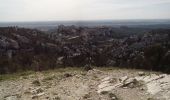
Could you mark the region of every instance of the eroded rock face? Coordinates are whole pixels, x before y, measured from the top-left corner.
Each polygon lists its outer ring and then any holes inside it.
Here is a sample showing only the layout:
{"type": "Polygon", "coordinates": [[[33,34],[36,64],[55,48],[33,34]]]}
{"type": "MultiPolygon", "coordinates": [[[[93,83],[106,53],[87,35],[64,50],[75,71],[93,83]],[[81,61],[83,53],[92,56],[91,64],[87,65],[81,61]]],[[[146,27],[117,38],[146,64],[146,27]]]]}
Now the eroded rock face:
{"type": "Polygon", "coordinates": [[[147,91],[153,95],[153,98],[160,100],[164,100],[162,99],[169,100],[170,98],[170,91],[169,93],[170,87],[170,75],[164,74],[160,75],[152,74],[148,76],[137,77],[135,78],[139,81],[141,81],[145,82],[145,84],[147,87],[147,91]]]}
{"type": "Polygon", "coordinates": [[[146,86],[146,91],[151,94],[153,99],[160,100],[169,100],[170,98],[170,91],[169,93],[170,87],[170,75],[165,74],[155,75],[157,74],[146,75],[142,74],[142,76],[140,75],[141,76],[131,77],[125,76],[120,78],[119,81],[115,81],[113,84],[112,81],[110,81],[114,78],[110,76],[109,76],[101,80],[101,82],[98,86],[98,91],[96,92],[100,93],[105,92],[109,92],[117,90],[119,88],[123,88],[127,89],[128,87],[128,89],[140,87],[143,91],[143,86],[146,86]]]}
{"type": "Polygon", "coordinates": [[[170,81],[169,83],[170,76],[166,74],[152,74],[156,72],[145,72],[145,75],[142,76],[138,75],[139,71],[140,70],[114,69],[105,69],[103,70],[99,69],[95,69],[87,71],[82,71],[69,68],[69,72],[68,73],[68,69],[60,69],[63,71],[54,71],[52,70],[45,73],[43,72],[31,73],[33,74],[21,76],[18,80],[10,80],[0,81],[0,99],[4,100],[8,99],[21,100],[26,100],[37,99],[44,100],[48,99],[59,98],[62,100],[84,100],[86,99],[99,100],[148,100],[146,99],[151,98],[155,100],[169,100],[169,91],[170,85],[169,87],[170,81]],[[40,85],[35,85],[33,84],[33,80],[38,80],[42,84],[40,85]]]}
{"type": "Polygon", "coordinates": [[[19,49],[19,45],[18,42],[12,39],[2,36],[0,36],[0,47],[3,49],[19,49]]]}
{"type": "Polygon", "coordinates": [[[9,39],[9,48],[19,49],[19,45],[18,42],[12,39],[9,39]]]}
{"type": "Polygon", "coordinates": [[[19,35],[17,34],[13,34],[17,39],[19,41],[22,43],[29,43],[30,40],[24,36],[19,35]]]}

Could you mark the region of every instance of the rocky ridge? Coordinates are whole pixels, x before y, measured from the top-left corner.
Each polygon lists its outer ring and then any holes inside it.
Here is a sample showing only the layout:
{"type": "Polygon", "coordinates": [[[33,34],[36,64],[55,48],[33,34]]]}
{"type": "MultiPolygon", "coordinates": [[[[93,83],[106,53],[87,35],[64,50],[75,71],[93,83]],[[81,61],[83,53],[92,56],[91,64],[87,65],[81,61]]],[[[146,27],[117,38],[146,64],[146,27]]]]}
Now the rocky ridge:
{"type": "Polygon", "coordinates": [[[170,76],[166,74],[159,73],[153,72],[143,72],[142,76],[140,70],[114,69],[112,68],[93,69],[88,71],[84,71],[79,69],[74,69],[71,68],[67,69],[61,69],[50,71],[33,73],[19,77],[15,80],[6,80],[0,82],[0,95],[1,95],[0,99],[9,100],[38,100],[36,99],[45,100],[151,100],[149,99],[158,100],[169,100],[170,98],[169,94],[170,84],[170,76]]]}
{"type": "Polygon", "coordinates": [[[59,26],[56,30],[46,33],[37,30],[29,29],[14,27],[10,27],[0,28],[0,63],[1,67],[0,68],[1,74],[17,72],[16,71],[20,70],[33,70],[38,71],[50,69],[53,69],[57,67],[74,66],[83,66],[87,65],[100,66],[114,66],[130,68],[144,69],[161,71],[165,72],[169,72],[170,60],[170,29],[163,29],[151,30],[146,33],[140,34],[129,34],[123,33],[117,37],[117,34],[121,32],[116,30],[119,30],[127,31],[131,28],[122,29],[110,27],[95,27],[91,28],[87,27],[65,26],[59,26]]]}

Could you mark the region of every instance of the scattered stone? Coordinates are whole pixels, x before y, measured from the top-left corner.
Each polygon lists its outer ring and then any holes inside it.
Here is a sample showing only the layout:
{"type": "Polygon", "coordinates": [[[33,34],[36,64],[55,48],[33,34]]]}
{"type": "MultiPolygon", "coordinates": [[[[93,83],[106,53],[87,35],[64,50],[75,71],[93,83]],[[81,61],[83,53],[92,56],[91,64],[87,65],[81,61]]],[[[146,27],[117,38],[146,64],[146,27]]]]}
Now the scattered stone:
{"type": "Polygon", "coordinates": [[[51,100],[61,100],[61,98],[57,96],[58,97],[55,97],[51,100]]]}
{"type": "Polygon", "coordinates": [[[123,77],[122,77],[118,80],[122,83],[129,78],[127,77],[129,76],[125,76],[123,77]]]}
{"type": "Polygon", "coordinates": [[[18,100],[17,96],[9,96],[4,99],[6,100],[18,100]]]}
{"type": "Polygon", "coordinates": [[[34,84],[36,86],[40,86],[42,84],[37,80],[35,80],[31,83],[34,84]]]}
{"type": "Polygon", "coordinates": [[[85,65],[84,68],[85,71],[88,71],[94,69],[89,65],[85,65]]]}
{"type": "Polygon", "coordinates": [[[114,89],[123,85],[122,83],[113,84],[112,81],[112,77],[107,77],[103,79],[102,79],[100,84],[98,86],[98,91],[96,92],[100,93],[104,92],[108,92],[114,89]]]}
{"type": "Polygon", "coordinates": [[[38,97],[39,96],[36,95],[32,96],[32,99],[37,99],[38,97]]]}
{"type": "Polygon", "coordinates": [[[108,94],[110,92],[106,91],[102,91],[101,94],[104,95],[108,94]]]}
{"type": "Polygon", "coordinates": [[[26,92],[33,94],[34,95],[41,93],[43,93],[45,91],[41,88],[35,88],[37,89],[33,89],[29,91],[26,92]]]}
{"type": "Polygon", "coordinates": [[[35,91],[38,93],[42,93],[44,90],[41,88],[39,88],[35,91]]]}
{"type": "Polygon", "coordinates": [[[139,83],[135,78],[129,78],[127,79],[123,82],[123,83],[122,87],[126,87],[135,88],[133,87],[137,86],[138,82],[139,83]]]}
{"type": "Polygon", "coordinates": [[[111,93],[109,93],[109,98],[110,96],[111,100],[118,100],[118,98],[115,94],[111,93]]]}
{"type": "Polygon", "coordinates": [[[23,93],[25,94],[31,94],[31,91],[28,91],[28,90],[23,93]]]}
{"type": "Polygon", "coordinates": [[[44,92],[37,94],[37,96],[41,96],[45,94],[44,92]]]}
{"type": "Polygon", "coordinates": [[[46,93],[43,92],[32,96],[32,99],[36,99],[39,98],[39,97],[44,95],[46,93]]]}
{"type": "Polygon", "coordinates": [[[95,69],[91,69],[93,70],[89,70],[86,75],[90,76],[102,74],[103,72],[99,70],[95,69]]]}
{"type": "Polygon", "coordinates": [[[72,75],[68,73],[66,73],[65,72],[64,77],[69,78],[67,77],[72,77],[72,75]]]}
{"type": "Polygon", "coordinates": [[[149,100],[155,100],[157,99],[151,98],[146,99],[149,100]]]}
{"type": "Polygon", "coordinates": [[[88,93],[87,95],[86,93],[83,97],[83,99],[87,99],[90,98],[90,94],[88,93]]]}
{"type": "Polygon", "coordinates": [[[138,72],[139,77],[140,76],[144,76],[146,74],[143,72],[138,72]]]}
{"type": "Polygon", "coordinates": [[[46,97],[47,100],[51,97],[46,97]]]}
{"type": "Polygon", "coordinates": [[[108,81],[112,78],[109,76],[101,80],[103,82],[108,81]]]}
{"type": "Polygon", "coordinates": [[[117,100],[117,98],[116,97],[112,97],[111,100],[117,100]]]}

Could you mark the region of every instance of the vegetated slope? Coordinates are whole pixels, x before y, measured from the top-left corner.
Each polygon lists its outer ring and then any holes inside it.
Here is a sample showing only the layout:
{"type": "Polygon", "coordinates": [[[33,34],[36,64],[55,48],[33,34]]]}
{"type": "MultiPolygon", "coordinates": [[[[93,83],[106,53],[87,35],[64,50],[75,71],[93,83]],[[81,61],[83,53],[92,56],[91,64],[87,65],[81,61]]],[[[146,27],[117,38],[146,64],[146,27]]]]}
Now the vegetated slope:
{"type": "Polygon", "coordinates": [[[162,71],[169,72],[170,70],[170,29],[157,29],[141,34],[130,33],[135,32],[131,28],[129,33],[128,27],[115,28],[111,27],[94,27],[92,28],[86,27],[66,26],[60,25],[57,30],[54,30],[47,34],[43,32],[37,30],[29,29],[14,27],[8,27],[0,28],[0,72],[1,74],[14,72],[18,71],[29,70],[33,70],[38,71],[60,67],[71,66],[83,66],[89,64],[96,66],[116,66],[130,68],[138,68],[145,69],[162,71]],[[128,34],[126,34],[126,30],[128,34]]]}

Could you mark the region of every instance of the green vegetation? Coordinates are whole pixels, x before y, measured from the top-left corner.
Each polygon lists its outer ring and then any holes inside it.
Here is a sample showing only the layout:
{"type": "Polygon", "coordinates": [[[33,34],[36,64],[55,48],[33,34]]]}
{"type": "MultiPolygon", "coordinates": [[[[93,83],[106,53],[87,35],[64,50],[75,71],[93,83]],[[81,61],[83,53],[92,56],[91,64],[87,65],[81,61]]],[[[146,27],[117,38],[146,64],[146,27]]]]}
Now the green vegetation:
{"type": "Polygon", "coordinates": [[[25,72],[21,72],[10,74],[0,75],[0,81],[11,80],[15,80],[21,78],[19,77],[25,78],[29,75],[35,73],[32,71],[27,71],[25,72]]]}
{"type": "Polygon", "coordinates": [[[90,27],[86,27],[68,26],[61,25],[56,29],[49,31],[49,34],[33,29],[29,29],[14,27],[1,27],[0,30],[0,74],[16,73],[17,72],[30,70],[35,71],[45,71],[51,69],[64,68],[68,66],[76,66],[80,67],[87,66],[83,69],[87,71],[93,68],[90,66],[85,65],[99,66],[103,67],[108,66],[115,66],[127,68],[143,69],[160,71],[165,72],[170,72],[170,29],[145,30],[145,29],[130,28],[125,26],[121,26],[120,28],[110,27],[105,26],[101,27],[94,27],[92,30],[90,27]],[[137,34],[140,29],[143,34],[137,34]]]}

